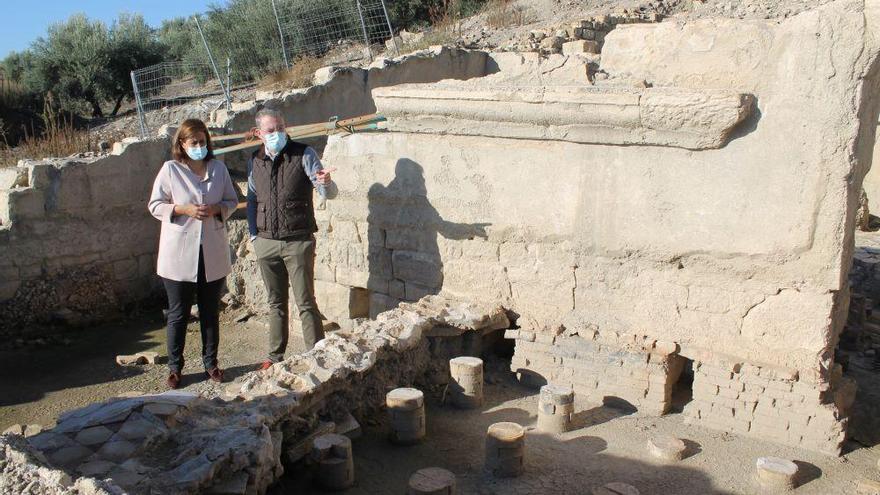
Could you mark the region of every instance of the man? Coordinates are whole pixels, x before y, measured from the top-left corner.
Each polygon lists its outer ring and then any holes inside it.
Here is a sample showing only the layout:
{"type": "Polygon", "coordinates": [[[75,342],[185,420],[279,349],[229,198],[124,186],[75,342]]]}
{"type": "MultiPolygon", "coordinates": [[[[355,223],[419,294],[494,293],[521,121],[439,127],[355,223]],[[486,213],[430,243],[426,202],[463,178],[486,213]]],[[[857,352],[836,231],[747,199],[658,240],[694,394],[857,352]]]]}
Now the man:
{"type": "Polygon", "coordinates": [[[253,153],[248,165],[247,213],[250,237],[268,295],[270,328],[268,360],[262,364],[261,369],[266,369],[274,363],[283,360],[288,341],[288,328],[289,287],[293,288],[294,299],[299,311],[305,345],[310,350],[324,336],[321,318],[314,296],[315,233],[317,229],[313,205],[313,189],[326,198],[331,179],[329,171],[324,170],[314,149],[288,139],[282,114],[276,110],[264,109],[256,114],[256,135],[263,141],[263,146],[253,153]]]}

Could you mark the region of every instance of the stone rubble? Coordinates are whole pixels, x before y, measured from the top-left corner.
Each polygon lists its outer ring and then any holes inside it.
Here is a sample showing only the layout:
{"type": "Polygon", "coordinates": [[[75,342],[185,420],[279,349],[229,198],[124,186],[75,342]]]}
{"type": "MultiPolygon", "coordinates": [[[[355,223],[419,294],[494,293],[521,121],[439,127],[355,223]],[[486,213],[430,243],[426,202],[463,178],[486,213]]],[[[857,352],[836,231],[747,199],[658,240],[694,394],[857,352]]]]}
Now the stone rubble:
{"type": "MultiPolygon", "coordinates": [[[[339,418],[340,429],[356,430],[357,421],[346,419],[351,415],[361,418],[377,413],[385,403],[385,394],[393,388],[412,383],[425,374],[430,358],[425,335],[435,326],[459,329],[461,334],[494,325],[509,325],[504,309],[497,305],[452,303],[433,295],[382,314],[374,321],[361,320],[351,329],[331,333],[311,351],[292,356],[264,371],[250,373],[225,389],[229,400],[206,398],[180,391],[113,399],[62,414],[53,428],[24,439],[22,426],[0,437],[0,452],[4,452],[2,482],[11,487],[40,486],[32,493],[130,493],[134,495],[159,492],[184,493],[262,493],[284,473],[283,463],[298,461],[315,448],[322,450],[319,439],[336,431],[338,425],[318,419],[318,413],[339,418]],[[56,467],[81,476],[75,480],[64,476],[56,467]],[[95,486],[92,492],[75,492],[77,486],[95,486]],[[95,482],[90,476],[105,478],[105,482],[95,482]]],[[[331,438],[344,438],[334,451],[350,446],[349,438],[338,435],[331,438]]]]}

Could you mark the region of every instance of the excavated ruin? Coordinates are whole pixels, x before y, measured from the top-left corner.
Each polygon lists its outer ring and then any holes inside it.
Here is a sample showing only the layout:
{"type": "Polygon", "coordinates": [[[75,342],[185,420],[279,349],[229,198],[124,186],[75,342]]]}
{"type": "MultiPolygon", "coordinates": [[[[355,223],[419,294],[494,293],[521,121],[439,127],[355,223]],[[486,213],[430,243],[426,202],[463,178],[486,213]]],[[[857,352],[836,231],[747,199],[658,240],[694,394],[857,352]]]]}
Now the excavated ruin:
{"type": "MultiPolygon", "coordinates": [[[[340,327],[315,348],[231,384],[222,400],[177,393],[121,398],[65,413],[53,428],[34,436],[2,435],[0,466],[13,491],[31,486],[39,493],[262,493],[291,465],[304,457],[314,436],[378,414],[391,388],[447,383],[449,358],[467,354],[457,339],[499,331],[516,346],[509,368],[524,385],[555,385],[594,402],[631,408],[650,416],[670,413],[676,389],[687,387],[686,422],[829,455],[841,455],[857,390],[834,353],[852,308],[864,320],[864,300],[876,291],[873,250],[857,252],[854,279],[864,290],[850,307],[849,277],[861,185],[871,165],[880,103],[880,1],[837,0],[783,19],[710,19],[633,23],[610,17],[586,21],[603,43],[567,45],[564,53],[481,52],[438,47],[392,60],[381,59],[368,69],[324,68],[313,86],[214,114],[213,127],[230,133],[247,131],[262,106],[278,107],[291,125],[378,112],[388,118],[386,131],[333,136],[317,144],[326,166],[337,167],[335,196],[319,205],[315,289],[325,318],[340,327]]],[[[0,170],[0,276],[0,332],[6,336],[46,319],[74,325],[106,317],[119,308],[154,294],[157,224],[144,207],[151,179],[168,155],[168,129],[154,139],[118,142],[111,156],[26,162],[11,172],[0,170]]],[[[265,297],[242,215],[227,224],[234,260],[226,302],[258,316],[265,313],[265,297]]],[[[229,169],[243,173],[246,154],[227,156],[229,169]]]]}
{"type": "Polygon", "coordinates": [[[358,322],[351,330],[332,333],[311,351],[288,358],[265,371],[251,373],[227,388],[227,400],[209,400],[190,393],[177,392],[113,399],[63,414],[54,427],[24,440],[16,435],[0,435],[3,488],[11,493],[24,493],[38,485],[37,493],[262,493],[284,473],[283,463],[294,463],[306,455],[316,434],[335,430],[350,415],[363,419],[376,414],[390,389],[402,386],[430,384],[431,377],[448,373],[447,345],[429,340],[460,341],[465,334],[481,335],[509,327],[510,323],[502,307],[448,302],[435,296],[384,313],[378,319],[358,322]]]}

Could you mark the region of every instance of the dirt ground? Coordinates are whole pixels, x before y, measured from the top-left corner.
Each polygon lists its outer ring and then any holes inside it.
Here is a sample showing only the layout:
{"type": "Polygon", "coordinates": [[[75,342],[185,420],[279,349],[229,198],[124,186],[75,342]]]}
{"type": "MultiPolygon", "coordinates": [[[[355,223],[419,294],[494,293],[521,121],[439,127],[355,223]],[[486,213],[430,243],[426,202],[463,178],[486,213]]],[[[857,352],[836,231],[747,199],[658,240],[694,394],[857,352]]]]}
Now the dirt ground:
{"type": "MultiPolygon", "coordinates": [[[[166,391],[167,368],[163,364],[123,367],[115,363],[116,354],[131,354],[142,351],[155,351],[166,357],[166,338],[163,315],[158,308],[135,320],[111,323],[87,330],[68,331],[63,341],[49,337],[49,344],[38,347],[31,346],[17,349],[0,349],[0,431],[15,423],[52,425],[61,412],[130,391],[150,393],[166,391]]],[[[231,320],[238,314],[234,312],[223,316],[219,354],[219,365],[225,369],[227,379],[231,380],[257,368],[266,357],[269,333],[264,325],[252,319],[238,325],[231,320]]],[[[183,388],[214,397],[221,393],[221,387],[206,379],[201,364],[201,343],[198,322],[191,322],[188,328],[184,359],[183,388]]],[[[292,336],[287,353],[302,352],[302,341],[292,336]]]]}
{"type": "MultiPolygon", "coordinates": [[[[460,494],[588,494],[593,488],[616,480],[633,485],[644,495],[766,494],[754,481],[756,459],[761,456],[778,456],[796,461],[804,475],[802,485],[793,493],[824,495],[856,493],[856,481],[862,477],[880,479],[876,463],[880,452],[855,445],[855,450],[839,458],[817,454],[684,424],[679,413],[650,418],[589,404],[578,404],[578,429],[559,436],[547,435],[536,430],[537,391],[520,386],[510,374],[496,377],[497,383],[486,387],[486,406],[482,410],[462,411],[440,404],[438,397],[427,397],[427,438],[423,444],[406,447],[394,446],[387,441],[387,426],[366,427],[362,437],[354,441],[356,486],[344,493],[359,494],[405,493],[409,474],[425,467],[442,467],[455,473],[460,494]],[[515,479],[493,479],[482,472],[483,441],[488,425],[501,421],[512,421],[527,427],[525,475],[515,479]],[[646,446],[647,439],[656,434],[669,434],[683,439],[689,447],[689,458],[669,465],[651,457],[646,446]]],[[[287,493],[322,493],[311,488],[309,472],[303,468],[290,473],[269,493],[276,495],[287,493]]]]}
{"type": "MultiPolygon", "coordinates": [[[[846,455],[836,458],[683,424],[679,414],[650,418],[598,406],[579,397],[578,430],[557,436],[545,435],[530,428],[526,440],[526,474],[517,479],[495,480],[482,474],[482,448],[486,428],[494,422],[510,420],[532,428],[536,421],[537,391],[520,386],[510,373],[494,372],[487,375],[486,405],[482,410],[460,411],[441,404],[438,396],[427,396],[428,434],[425,443],[409,447],[395,447],[386,440],[387,428],[382,417],[374,425],[363,424],[364,435],[354,442],[357,485],[345,493],[357,494],[404,493],[409,475],[422,467],[441,466],[457,474],[459,494],[583,494],[604,483],[620,481],[634,485],[644,495],[767,494],[753,483],[754,465],[758,456],[779,456],[797,461],[805,474],[803,484],[795,493],[823,495],[856,493],[856,482],[861,478],[880,479],[877,463],[880,449],[852,442],[846,455]],[[686,439],[691,455],[679,463],[665,464],[649,456],[645,441],[659,432],[686,439]]],[[[153,349],[164,355],[165,338],[161,312],[155,309],[138,320],[105,325],[73,335],[67,344],[56,344],[36,349],[0,350],[0,430],[15,423],[51,425],[60,412],[129,391],[156,392],[164,390],[165,366],[119,367],[114,362],[115,355],[153,349]]],[[[227,318],[221,329],[220,361],[232,379],[254,369],[263,358],[266,344],[266,327],[254,320],[237,325],[227,318]]],[[[197,323],[192,323],[188,334],[184,383],[187,389],[214,396],[220,388],[205,380],[199,365],[200,341],[197,323]]],[[[302,466],[289,472],[269,493],[321,493],[312,488],[310,471],[302,466]]],[[[864,367],[861,373],[878,383],[877,375],[864,367]]],[[[293,338],[291,352],[301,350],[302,343],[293,338]]],[[[873,392],[865,395],[869,401],[877,397],[873,392]]]]}

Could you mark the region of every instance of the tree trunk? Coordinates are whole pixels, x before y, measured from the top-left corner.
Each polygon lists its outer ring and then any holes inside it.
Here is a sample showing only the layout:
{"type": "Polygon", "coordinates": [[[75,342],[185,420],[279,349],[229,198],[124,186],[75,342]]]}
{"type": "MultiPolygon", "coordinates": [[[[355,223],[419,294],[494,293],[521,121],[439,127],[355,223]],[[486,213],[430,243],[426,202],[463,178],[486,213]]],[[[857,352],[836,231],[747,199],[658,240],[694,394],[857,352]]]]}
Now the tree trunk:
{"type": "Polygon", "coordinates": [[[86,100],[91,104],[93,108],[93,117],[103,117],[103,113],[101,109],[100,105],[96,97],[92,96],[86,100]]]}
{"type": "Polygon", "coordinates": [[[125,95],[120,95],[115,103],[115,105],[110,115],[111,117],[115,117],[117,114],[125,97],[125,95]]]}

